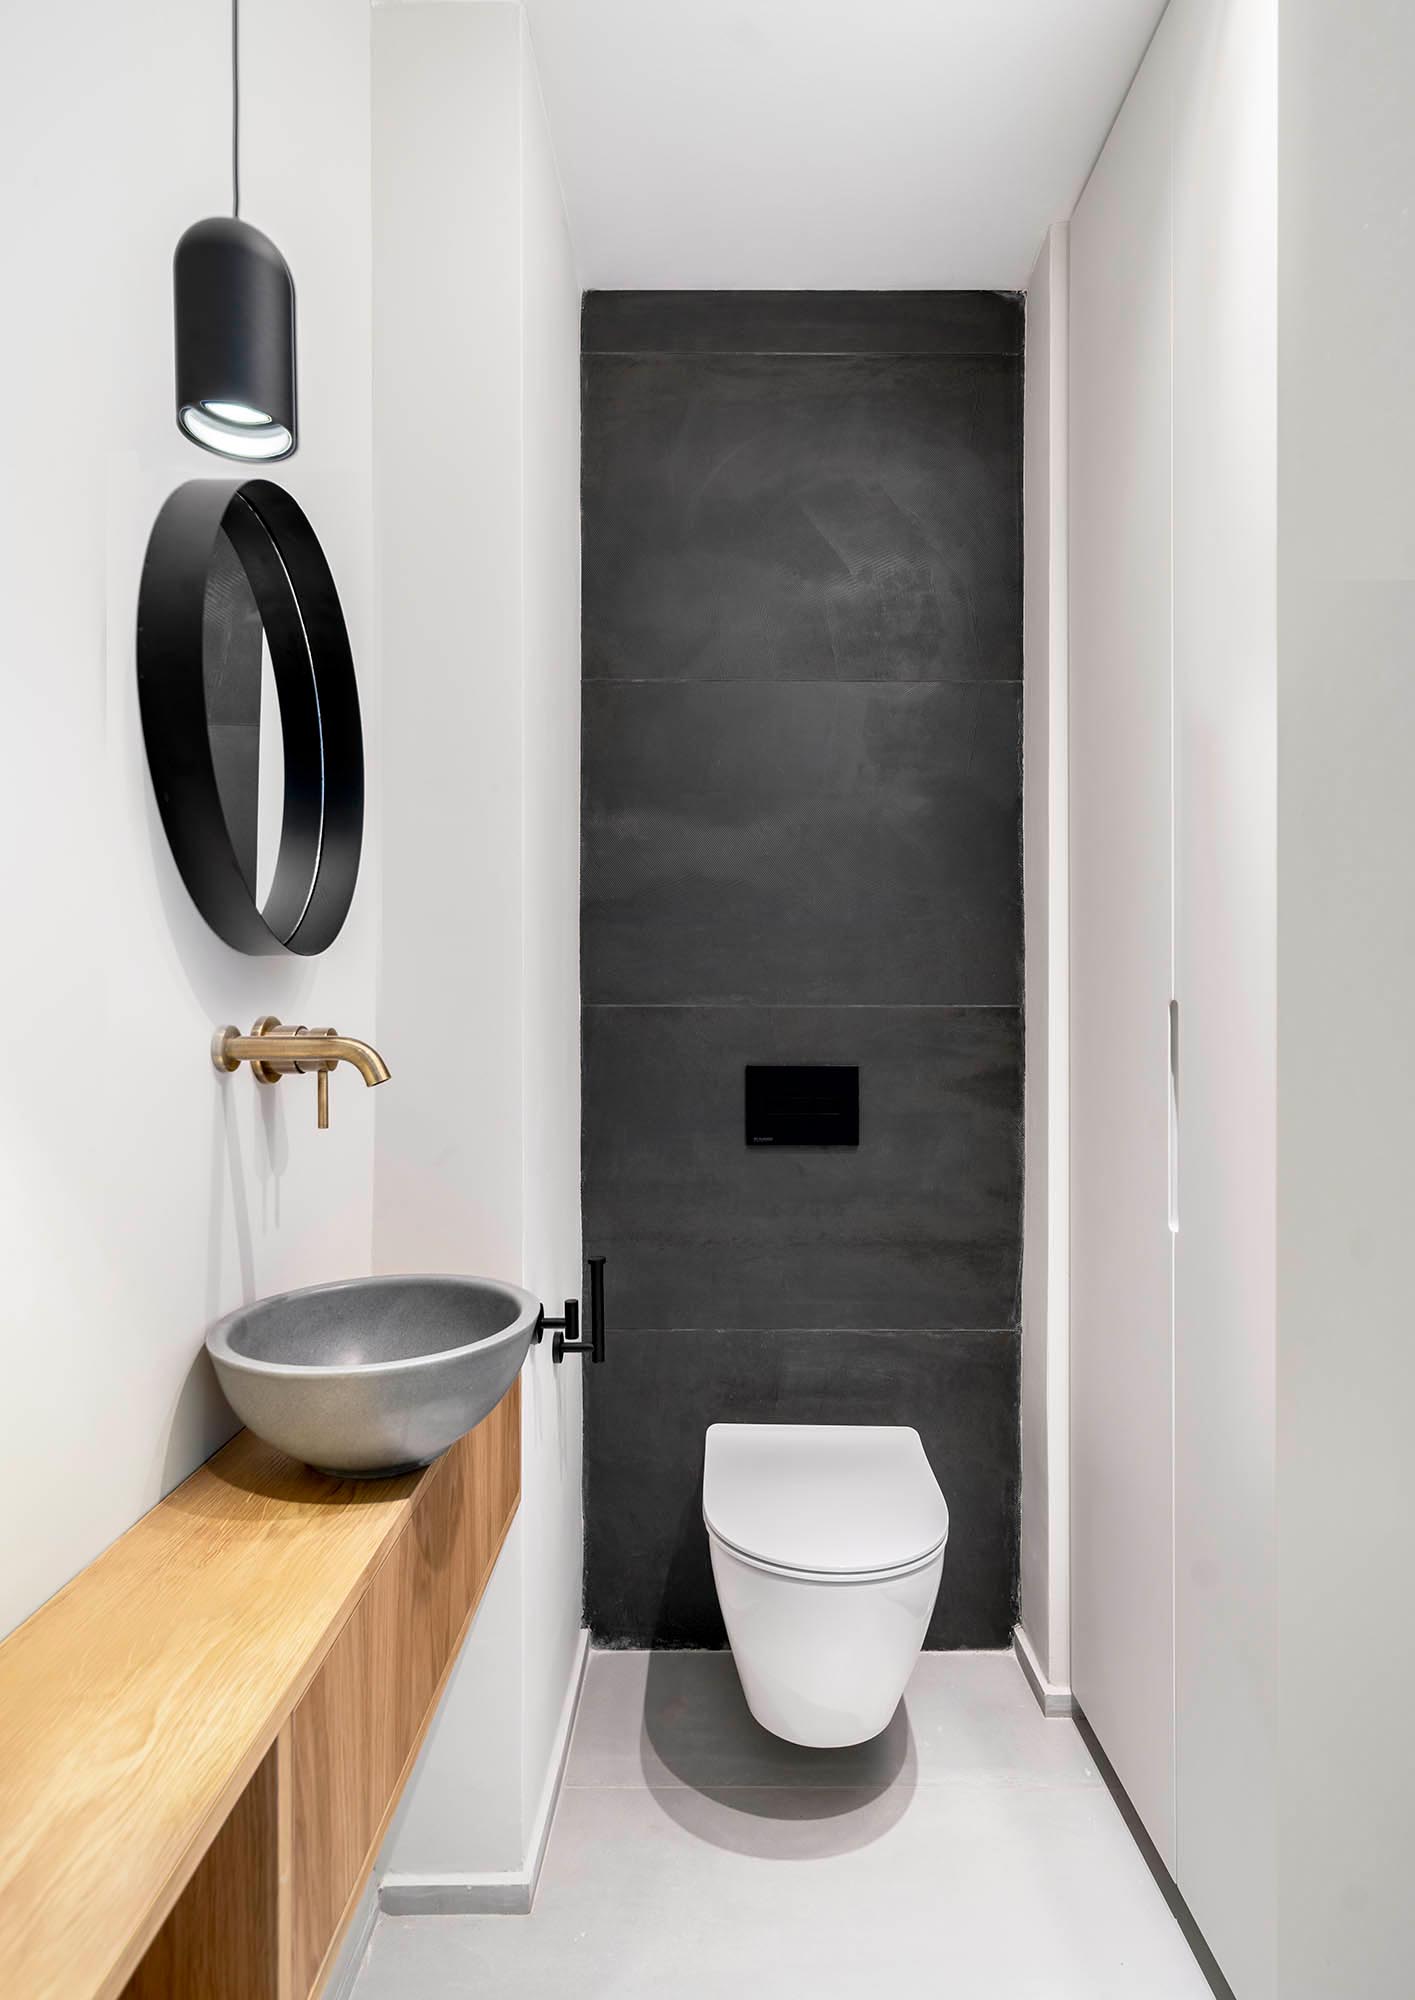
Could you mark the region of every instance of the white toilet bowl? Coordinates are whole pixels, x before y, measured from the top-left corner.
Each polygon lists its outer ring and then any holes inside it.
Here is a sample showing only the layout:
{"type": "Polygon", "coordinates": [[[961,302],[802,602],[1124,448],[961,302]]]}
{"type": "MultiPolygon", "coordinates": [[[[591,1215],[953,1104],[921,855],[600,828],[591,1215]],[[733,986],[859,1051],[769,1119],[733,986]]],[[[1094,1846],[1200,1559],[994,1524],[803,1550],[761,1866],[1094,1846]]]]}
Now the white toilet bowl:
{"type": "Polygon", "coordinates": [[[914,1429],[903,1427],[714,1424],[706,1432],[704,1515],[718,1597],[747,1702],[758,1723],[786,1740],[814,1747],[842,1747],[867,1740],[888,1726],[917,1658],[941,1582],[948,1528],[947,1506],[914,1429]]]}

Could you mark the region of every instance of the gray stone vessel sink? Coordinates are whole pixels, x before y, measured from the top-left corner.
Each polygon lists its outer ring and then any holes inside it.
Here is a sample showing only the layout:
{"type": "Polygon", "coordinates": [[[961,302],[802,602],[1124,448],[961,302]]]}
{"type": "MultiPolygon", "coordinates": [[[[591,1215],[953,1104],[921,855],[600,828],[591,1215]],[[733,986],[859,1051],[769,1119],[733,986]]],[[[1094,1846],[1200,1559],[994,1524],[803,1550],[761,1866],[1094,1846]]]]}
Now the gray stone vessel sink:
{"type": "Polygon", "coordinates": [[[388,1477],[427,1463],[486,1416],[511,1386],[524,1361],[541,1307],[529,1294],[503,1281],[461,1276],[390,1276],[331,1283],[275,1295],[231,1313],[213,1328],[205,1340],[224,1393],[238,1417],[259,1437],[322,1471],[346,1478],[388,1477]]]}

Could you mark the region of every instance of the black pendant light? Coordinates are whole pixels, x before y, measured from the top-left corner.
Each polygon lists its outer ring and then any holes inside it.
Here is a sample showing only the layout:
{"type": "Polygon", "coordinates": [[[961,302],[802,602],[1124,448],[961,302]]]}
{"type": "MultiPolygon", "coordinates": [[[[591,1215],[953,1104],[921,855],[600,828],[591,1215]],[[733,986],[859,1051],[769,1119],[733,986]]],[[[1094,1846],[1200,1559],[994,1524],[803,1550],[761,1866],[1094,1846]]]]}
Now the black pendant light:
{"type": "Polygon", "coordinates": [[[232,216],[200,220],[183,234],[173,255],[177,421],[187,438],[217,455],[245,461],[274,461],[291,455],[297,445],[294,287],[288,267],[273,241],[239,217],[239,0],[232,0],[232,216]]]}

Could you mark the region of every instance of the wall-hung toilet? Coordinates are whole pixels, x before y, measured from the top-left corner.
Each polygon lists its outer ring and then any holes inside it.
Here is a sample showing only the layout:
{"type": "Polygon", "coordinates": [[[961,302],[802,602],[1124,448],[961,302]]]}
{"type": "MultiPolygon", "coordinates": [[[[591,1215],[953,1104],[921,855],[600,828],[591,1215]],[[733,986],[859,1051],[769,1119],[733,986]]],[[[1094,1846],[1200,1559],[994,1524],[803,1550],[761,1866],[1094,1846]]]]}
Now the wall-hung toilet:
{"type": "Polygon", "coordinates": [[[940,1586],[948,1529],[948,1506],[912,1427],[719,1424],[710,1425],[706,1435],[703,1508],[716,1587],[731,1647],[749,1707],[760,1724],[782,1738],[813,1747],[841,1747],[870,1739],[889,1724],[919,1653],[940,1586]]]}

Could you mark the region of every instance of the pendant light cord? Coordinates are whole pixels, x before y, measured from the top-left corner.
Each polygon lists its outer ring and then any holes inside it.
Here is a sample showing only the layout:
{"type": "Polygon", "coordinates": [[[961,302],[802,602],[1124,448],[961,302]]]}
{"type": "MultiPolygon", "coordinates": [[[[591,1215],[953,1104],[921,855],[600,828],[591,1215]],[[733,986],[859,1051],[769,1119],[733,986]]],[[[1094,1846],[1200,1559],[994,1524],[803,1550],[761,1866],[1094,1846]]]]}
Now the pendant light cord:
{"type": "Polygon", "coordinates": [[[231,55],[232,153],[231,157],[233,218],[239,219],[240,209],[239,148],[239,0],[231,0],[231,55]]]}

